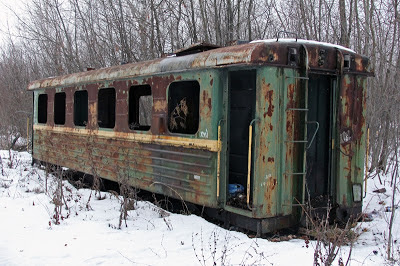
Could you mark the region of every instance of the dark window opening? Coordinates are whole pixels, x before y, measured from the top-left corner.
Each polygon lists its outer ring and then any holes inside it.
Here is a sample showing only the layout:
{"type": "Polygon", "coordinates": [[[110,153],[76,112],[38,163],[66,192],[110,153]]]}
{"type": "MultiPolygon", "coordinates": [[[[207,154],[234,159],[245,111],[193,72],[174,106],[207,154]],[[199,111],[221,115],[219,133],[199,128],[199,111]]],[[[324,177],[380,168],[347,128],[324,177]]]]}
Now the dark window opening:
{"type": "Polygon", "coordinates": [[[130,88],[129,97],[129,128],[133,130],[149,130],[151,125],[152,110],[153,98],[151,93],[151,89],[150,85],[141,85],[139,86],[134,86],[130,88]]]}
{"type": "Polygon", "coordinates": [[[40,94],[38,98],[38,123],[46,124],[47,122],[47,112],[48,98],[47,94],[40,94]]]}
{"type": "Polygon", "coordinates": [[[74,124],[77,126],[86,126],[88,121],[88,93],[85,89],[84,91],[76,91],[74,95],[74,124]]]}
{"type": "Polygon", "coordinates": [[[289,48],[288,55],[288,65],[293,66],[297,66],[298,62],[298,52],[296,48],[289,48]]]}
{"type": "Polygon", "coordinates": [[[65,92],[60,92],[62,93],[57,93],[55,94],[54,103],[54,123],[57,125],[63,125],[65,124],[66,104],[66,96],[65,92]]]}
{"type": "Polygon", "coordinates": [[[103,89],[99,90],[98,95],[98,123],[99,127],[106,128],[114,128],[115,124],[115,115],[116,97],[116,93],[114,88],[106,88],[108,89],[103,89]]]}
{"type": "Polygon", "coordinates": [[[171,83],[169,87],[168,108],[168,125],[169,131],[173,133],[194,134],[198,131],[199,121],[199,102],[200,86],[197,81],[184,81],[180,82],[175,82],[171,83]]]}
{"type": "Polygon", "coordinates": [[[345,69],[349,69],[350,68],[350,64],[351,56],[349,54],[345,54],[347,55],[344,55],[344,67],[345,69]]]}

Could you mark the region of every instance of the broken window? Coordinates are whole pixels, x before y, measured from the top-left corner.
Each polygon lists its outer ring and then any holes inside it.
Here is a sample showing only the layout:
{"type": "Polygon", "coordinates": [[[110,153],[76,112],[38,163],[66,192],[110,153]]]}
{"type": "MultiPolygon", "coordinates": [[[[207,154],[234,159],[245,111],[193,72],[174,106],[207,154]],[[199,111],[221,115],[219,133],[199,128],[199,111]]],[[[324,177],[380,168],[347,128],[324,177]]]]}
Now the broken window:
{"type": "Polygon", "coordinates": [[[48,98],[47,94],[40,94],[38,98],[38,123],[41,123],[46,124],[47,122],[47,112],[48,98]]]}
{"type": "Polygon", "coordinates": [[[137,86],[131,86],[129,93],[129,128],[133,130],[149,130],[151,125],[152,109],[153,99],[150,85],[141,85],[137,86]]]}
{"type": "Polygon", "coordinates": [[[74,95],[74,124],[77,126],[85,126],[87,125],[88,117],[88,92],[85,90],[81,91],[76,91],[74,95]]]}
{"type": "Polygon", "coordinates": [[[194,134],[198,131],[199,117],[199,100],[200,86],[197,81],[182,81],[171,83],[169,87],[168,104],[168,127],[169,131],[173,133],[194,134]]]}
{"type": "Polygon", "coordinates": [[[57,125],[63,125],[65,124],[66,104],[66,96],[65,92],[60,92],[62,93],[57,93],[55,94],[54,103],[54,123],[57,125]]]}
{"type": "Polygon", "coordinates": [[[115,115],[116,97],[116,93],[114,88],[108,88],[104,89],[100,89],[98,93],[98,123],[99,127],[106,128],[114,128],[115,124],[115,115]]]}

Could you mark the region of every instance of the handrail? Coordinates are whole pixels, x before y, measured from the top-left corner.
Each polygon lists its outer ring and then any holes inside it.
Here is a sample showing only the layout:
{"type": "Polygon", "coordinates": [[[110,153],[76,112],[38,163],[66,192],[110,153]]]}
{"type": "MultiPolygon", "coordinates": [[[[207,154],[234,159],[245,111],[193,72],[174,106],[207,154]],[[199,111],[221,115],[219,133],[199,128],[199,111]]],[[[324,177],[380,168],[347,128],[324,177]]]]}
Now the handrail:
{"type": "Polygon", "coordinates": [[[307,121],[308,124],[312,124],[313,123],[317,125],[317,127],[309,144],[306,148],[307,149],[309,149],[311,146],[314,140],[319,129],[319,123],[316,121],[307,121]]]}
{"type": "Polygon", "coordinates": [[[220,119],[218,123],[218,134],[217,139],[218,137],[217,144],[218,151],[217,158],[218,156],[217,161],[217,200],[219,199],[220,193],[220,171],[221,161],[220,163],[221,157],[221,151],[222,147],[221,140],[221,124],[224,119],[220,119]]]}
{"type": "Polygon", "coordinates": [[[248,157],[248,167],[247,184],[246,197],[247,195],[246,201],[248,209],[252,210],[254,209],[250,207],[250,185],[251,169],[252,151],[252,135],[253,123],[257,121],[258,122],[260,121],[257,117],[250,122],[249,129],[249,138],[248,157]]]}
{"type": "Polygon", "coordinates": [[[368,125],[367,132],[367,140],[365,160],[365,171],[364,188],[364,197],[362,198],[365,198],[367,194],[367,189],[368,171],[368,160],[369,152],[370,130],[368,125]]]}
{"type": "Polygon", "coordinates": [[[277,34],[277,40],[278,42],[280,33],[292,34],[295,35],[296,43],[298,39],[297,33],[293,32],[285,31],[278,31],[277,34]]]}

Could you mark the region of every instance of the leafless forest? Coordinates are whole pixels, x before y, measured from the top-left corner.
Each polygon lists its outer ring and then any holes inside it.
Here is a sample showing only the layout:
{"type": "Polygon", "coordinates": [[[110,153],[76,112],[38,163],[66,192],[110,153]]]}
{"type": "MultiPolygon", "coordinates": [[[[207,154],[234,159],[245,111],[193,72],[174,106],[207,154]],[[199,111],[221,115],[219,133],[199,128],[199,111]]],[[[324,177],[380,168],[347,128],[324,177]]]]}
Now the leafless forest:
{"type": "Polygon", "coordinates": [[[235,40],[249,40],[275,38],[277,32],[283,30],[297,33],[299,38],[329,42],[349,47],[362,54],[369,56],[376,76],[370,79],[368,93],[368,123],[371,134],[370,154],[372,158],[372,168],[385,169],[390,161],[389,156],[399,145],[400,91],[400,9],[398,0],[292,0],[282,1],[260,0],[109,0],[34,0],[26,5],[23,11],[14,12],[18,18],[16,28],[10,32],[0,48],[0,135],[10,137],[1,139],[0,145],[4,148],[11,148],[17,139],[26,135],[27,119],[31,114],[32,99],[26,88],[29,81],[40,78],[82,71],[89,67],[99,68],[123,63],[140,61],[160,57],[196,42],[206,42],[224,46],[235,40]]]}

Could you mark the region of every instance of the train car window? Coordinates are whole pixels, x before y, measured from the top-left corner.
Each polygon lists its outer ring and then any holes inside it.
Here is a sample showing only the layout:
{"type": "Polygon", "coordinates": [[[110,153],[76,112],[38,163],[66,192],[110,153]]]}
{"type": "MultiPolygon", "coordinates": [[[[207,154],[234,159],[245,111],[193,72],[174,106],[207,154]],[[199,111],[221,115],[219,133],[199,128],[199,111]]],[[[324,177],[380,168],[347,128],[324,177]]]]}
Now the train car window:
{"type": "Polygon", "coordinates": [[[74,124],[77,126],[86,126],[88,119],[88,92],[85,90],[81,91],[76,91],[74,94],[74,124]]]}
{"type": "Polygon", "coordinates": [[[151,125],[152,109],[153,99],[150,85],[141,85],[137,86],[131,86],[129,93],[129,128],[133,130],[145,130],[143,131],[149,130],[151,125]]]}
{"type": "Polygon", "coordinates": [[[64,92],[60,92],[62,93],[57,93],[55,94],[54,103],[54,124],[59,125],[63,125],[65,124],[66,104],[66,93],[64,92]]]}
{"type": "Polygon", "coordinates": [[[47,112],[48,98],[47,94],[40,94],[38,98],[38,123],[46,124],[47,122],[47,112]]]}
{"type": "Polygon", "coordinates": [[[100,89],[98,93],[98,123],[99,127],[106,128],[114,128],[115,124],[115,117],[116,97],[116,93],[114,88],[108,88],[104,89],[100,89]]]}
{"type": "Polygon", "coordinates": [[[197,81],[182,81],[171,83],[169,87],[168,98],[168,127],[169,131],[173,133],[194,134],[198,131],[199,117],[199,102],[200,86],[197,81]]]}

